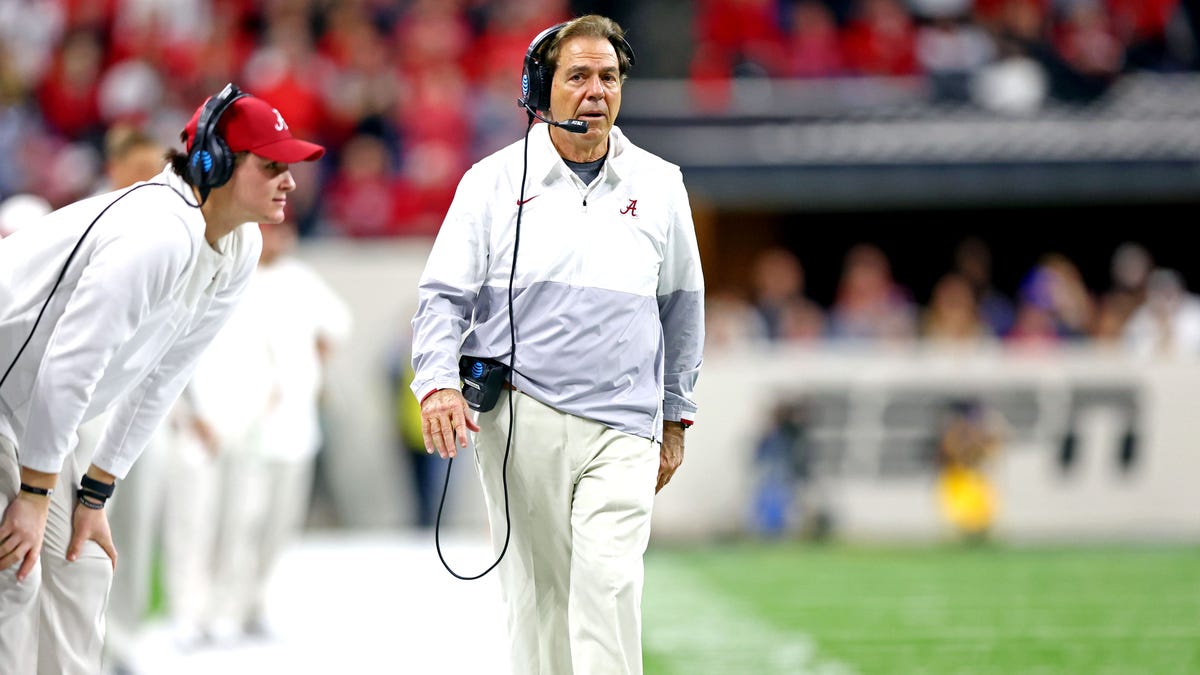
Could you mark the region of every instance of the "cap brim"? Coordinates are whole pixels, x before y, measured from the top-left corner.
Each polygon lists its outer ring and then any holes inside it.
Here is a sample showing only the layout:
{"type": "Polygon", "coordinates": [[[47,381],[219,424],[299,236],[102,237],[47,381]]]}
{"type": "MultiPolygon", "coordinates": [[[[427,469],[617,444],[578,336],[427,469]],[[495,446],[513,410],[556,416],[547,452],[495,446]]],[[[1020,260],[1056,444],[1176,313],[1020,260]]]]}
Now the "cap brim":
{"type": "Polygon", "coordinates": [[[285,163],[293,163],[316,160],[323,156],[325,149],[319,145],[294,138],[287,138],[272,142],[249,150],[253,154],[275,161],[285,163]]]}

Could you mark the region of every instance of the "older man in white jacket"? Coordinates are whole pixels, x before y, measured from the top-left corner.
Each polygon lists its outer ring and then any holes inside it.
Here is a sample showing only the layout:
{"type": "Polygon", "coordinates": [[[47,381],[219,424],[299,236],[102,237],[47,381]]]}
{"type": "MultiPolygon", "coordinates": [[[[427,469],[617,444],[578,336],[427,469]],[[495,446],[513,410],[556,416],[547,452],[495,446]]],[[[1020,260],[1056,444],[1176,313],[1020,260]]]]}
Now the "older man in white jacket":
{"type": "Polygon", "coordinates": [[[281,222],[288,194],[296,187],[288,164],[320,158],[324,148],[292,137],[282,116],[269,104],[230,85],[199,107],[182,135],[189,152],[171,154],[169,166],[151,182],[72,203],[0,242],[0,477],[0,660],[5,673],[99,673],[104,631],[104,605],[116,557],[103,507],[187,382],[197,358],[227,318],[253,273],[262,244],[254,222],[281,222]],[[111,407],[112,416],[84,475],[72,457],[78,425],[111,407]]]}

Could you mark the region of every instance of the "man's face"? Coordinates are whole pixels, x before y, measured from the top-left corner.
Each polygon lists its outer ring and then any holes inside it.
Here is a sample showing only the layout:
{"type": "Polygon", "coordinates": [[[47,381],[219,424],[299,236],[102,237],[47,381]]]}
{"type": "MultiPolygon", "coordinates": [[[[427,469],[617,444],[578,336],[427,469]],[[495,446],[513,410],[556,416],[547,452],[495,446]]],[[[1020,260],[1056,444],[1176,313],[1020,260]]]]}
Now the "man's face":
{"type": "Polygon", "coordinates": [[[288,193],[295,189],[296,185],[289,170],[289,165],[271,160],[249,153],[242,161],[238,162],[231,180],[233,202],[241,222],[280,223],[284,220],[288,193]]]}
{"type": "Polygon", "coordinates": [[[578,36],[566,40],[560,46],[557,68],[554,74],[551,93],[551,115],[554,120],[580,119],[588,123],[589,129],[586,134],[567,134],[592,145],[604,140],[615,122],[621,103],[621,81],[618,58],[614,47],[608,39],[598,37],[578,36]]]}

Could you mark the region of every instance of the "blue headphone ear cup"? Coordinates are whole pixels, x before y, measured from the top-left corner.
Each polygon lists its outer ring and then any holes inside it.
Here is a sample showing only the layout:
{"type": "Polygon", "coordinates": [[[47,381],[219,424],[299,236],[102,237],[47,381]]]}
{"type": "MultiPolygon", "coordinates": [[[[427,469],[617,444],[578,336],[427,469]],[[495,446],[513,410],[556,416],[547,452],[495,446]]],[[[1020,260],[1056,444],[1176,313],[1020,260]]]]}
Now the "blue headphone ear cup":
{"type": "Polygon", "coordinates": [[[206,139],[206,143],[194,147],[188,158],[188,174],[189,182],[199,189],[206,191],[226,184],[232,177],[234,157],[227,144],[219,135],[213,134],[206,139]]]}
{"type": "Polygon", "coordinates": [[[208,180],[207,188],[223,187],[232,177],[235,161],[235,156],[224,139],[218,134],[214,134],[211,138],[210,146],[213,159],[213,168],[208,180]]]}
{"type": "Polygon", "coordinates": [[[189,153],[186,171],[188,183],[198,188],[202,187],[205,178],[208,172],[211,171],[212,161],[211,155],[196,144],[189,153]]]}

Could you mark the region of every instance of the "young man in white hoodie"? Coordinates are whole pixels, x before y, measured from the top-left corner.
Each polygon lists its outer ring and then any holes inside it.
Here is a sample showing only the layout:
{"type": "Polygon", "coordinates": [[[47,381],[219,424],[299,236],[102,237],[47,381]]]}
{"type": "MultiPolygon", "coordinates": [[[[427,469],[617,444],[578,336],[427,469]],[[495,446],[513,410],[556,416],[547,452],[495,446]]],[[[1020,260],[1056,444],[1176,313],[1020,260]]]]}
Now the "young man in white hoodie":
{"type": "Polygon", "coordinates": [[[153,181],[72,203],[0,242],[0,519],[0,660],[7,674],[100,672],[106,597],[117,558],[103,507],[187,382],[199,355],[224,323],[254,271],[262,245],[256,222],[281,222],[289,192],[296,188],[288,164],[319,159],[323,147],[294,138],[278,110],[230,85],[198,108],[181,136],[188,153],[171,153],[168,166],[153,181]],[[111,417],[85,474],[75,464],[72,453],[79,424],[111,408],[111,417]]]}

